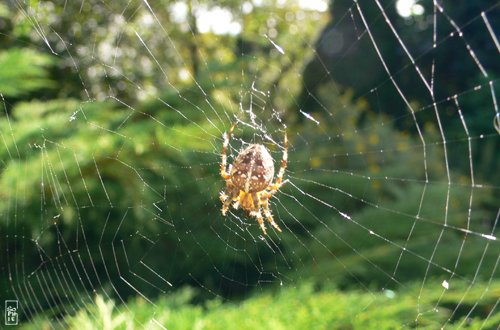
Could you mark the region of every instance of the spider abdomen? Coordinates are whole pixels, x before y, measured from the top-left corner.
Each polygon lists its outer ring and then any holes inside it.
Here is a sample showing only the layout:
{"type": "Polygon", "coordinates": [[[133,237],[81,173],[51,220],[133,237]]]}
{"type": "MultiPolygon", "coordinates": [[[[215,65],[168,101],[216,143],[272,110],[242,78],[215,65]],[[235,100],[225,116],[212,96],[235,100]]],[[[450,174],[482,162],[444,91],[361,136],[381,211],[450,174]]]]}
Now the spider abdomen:
{"type": "Polygon", "coordinates": [[[239,153],[232,165],[231,173],[231,180],[236,187],[245,192],[258,192],[266,189],[274,177],[274,162],[269,152],[264,145],[258,144],[251,144],[239,153]]]}
{"type": "Polygon", "coordinates": [[[255,217],[263,233],[266,234],[266,229],[264,222],[263,212],[268,222],[278,231],[282,231],[278,225],[274,220],[269,205],[269,200],[280,188],[287,181],[283,181],[283,176],[285,173],[288,156],[288,140],[285,132],[284,143],[282,160],[280,169],[274,183],[272,183],[274,175],[274,161],[265,146],[260,144],[251,144],[246,148],[239,152],[234,161],[227,170],[227,151],[231,136],[236,126],[236,121],[231,127],[228,133],[224,133],[223,138],[224,138],[221,155],[220,174],[226,183],[226,189],[220,193],[220,199],[223,204],[221,212],[225,217],[231,205],[236,209],[240,207],[246,211],[249,216],[255,217]]]}

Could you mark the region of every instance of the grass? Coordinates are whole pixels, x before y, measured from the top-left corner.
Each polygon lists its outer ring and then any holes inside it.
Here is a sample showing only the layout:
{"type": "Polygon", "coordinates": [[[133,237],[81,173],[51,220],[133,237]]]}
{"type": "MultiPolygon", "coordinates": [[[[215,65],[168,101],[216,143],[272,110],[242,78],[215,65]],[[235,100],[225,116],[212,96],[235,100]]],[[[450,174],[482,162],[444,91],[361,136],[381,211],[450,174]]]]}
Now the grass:
{"type": "MultiPolygon", "coordinates": [[[[126,306],[116,306],[112,300],[105,301],[99,294],[95,297],[94,302],[58,323],[61,328],[80,330],[91,329],[159,329],[161,325],[168,329],[348,329],[396,329],[405,328],[438,329],[444,326],[448,329],[457,329],[465,327],[469,329],[495,329],[500,322],[500,313],[495,313],[496,304],[500,296],[500,281],[489,284],[477,283],[471,287],[459,282],[455,282],[446,291],[437,280],[434,284],[427,284],[421,292],[421,283],[409,285],[398,291],[342,291],[324,288],[317,292],[311,284],[303,284],[297,287],[282,287],[275,291],[262,292],[240,302],[224,302],[220,299],[213,299],[201,305],[194,305],[189,302],[195,297],[194,289],[186,288],[159,298],[154,305],[140,298],[133,299],[126,306]]],[[[26,329],[40,329],[58,327],[53,320],[39,318],[22,326],[26,329]]]]}

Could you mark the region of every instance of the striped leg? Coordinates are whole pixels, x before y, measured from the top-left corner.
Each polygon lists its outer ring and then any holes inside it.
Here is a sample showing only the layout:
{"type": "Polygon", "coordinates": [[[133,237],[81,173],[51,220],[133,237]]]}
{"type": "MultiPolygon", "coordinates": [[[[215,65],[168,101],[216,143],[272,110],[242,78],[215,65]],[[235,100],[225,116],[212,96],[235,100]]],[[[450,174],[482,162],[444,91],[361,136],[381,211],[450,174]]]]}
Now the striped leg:
{"type": "Polygon", "coordinates": [[[275,181],[274,183],[270,185],[267,189],[268,191],[271,195],[275,193],[287,180],[283,181],[283,177],[287,166],[288,154],[288,140],[286,132],[285,131],[284,142],[284,149],[282,158],[281,162],[281,166],[275,181]]]}
{"type": "Polygon", "coordinates": [[[221,153],[222,159],[220,167],[220,174],[223,179],[226,180],[230,179],[230,175],[227,170],[226,172],[227,162],[227,150],[232,134],[237,123],[236,121],[231,127],[228,134],[226,131],[223,135],[223,145],[221,153]]]}
{"type": "Polygon", "coordinates": [[[269,207],[268,199],[264,197],[262,203],[262,208],[265,216],[267,220],[274,228],[280,232],[282,232],[282,231],[278,225],[275,222],[272,215],[270,210],[269,207]]]}
{"type": "Polygon", "coordinates": [[[260,211],[261,210],[256,210],[258,211],[252,211],[250,212],[250,216],[255,217],[257,220],[264,235],[267,235],[266,228],[264,224],[264,220],[260,211]]]}

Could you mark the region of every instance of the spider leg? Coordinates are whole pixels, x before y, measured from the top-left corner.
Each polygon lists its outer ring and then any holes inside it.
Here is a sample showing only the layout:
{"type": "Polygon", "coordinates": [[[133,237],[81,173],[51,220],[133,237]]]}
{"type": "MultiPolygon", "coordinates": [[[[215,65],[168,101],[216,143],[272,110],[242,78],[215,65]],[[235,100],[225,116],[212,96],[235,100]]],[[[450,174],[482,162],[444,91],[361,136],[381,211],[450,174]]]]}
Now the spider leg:
{"type": "Polygon", "coordinates": [[[283,184],[285,184],[288,180],[283,181],[283,177],[287,166],[288,154],[288,140],[286,132],[285,131],[284,142],[284,149],[282,158],[281,162],[281,166],[275,181],[274,183],[270,184],[267,190],[271,195],[277,192],[283,184]]]}
{"type": "Polygon", "coordinates": [[[236,208],[238,208],[239,204],[240,196],[233,191],[234,190],[234,186],[229,182],[231,181],[227,181],[227,186],[225,191],[221,191],[219,197],[222,203],[223,203],[222,212],[223,216],[225,216],[232,202],[236,202],[232,205],[236,208]],[[227,194],[229,193],[230,195],[227,194]]]}
{"type": "Polygon", "coordinates": [[[232,199],[234,200],[233,208],[235,209],[238,209],[240,205],[240,198],[239,195],[236,199],[232,199]]]}
{"type": "Polygon", "coordinates": [[[229,206],[231,202],[231,200],[228,195],[227,195],[225,191],[221,191],[219,197],[222,203],[223,203],[222,212],[222,213],[224,217],[227,213],[229,206]]]}
{"type": "Polygon", "coordinates": [[[227,148],[228,148],[231,137],[232,134],[237,123],[236,121],[231,127],[228,133],[224,133],[223,136],[223,145],[222,149],[221,154],[222,159],[220,167],[220,174],[223,179],[226,180],[230,179],[230,169],[226,171],[227,163],[227,148]]]}
{"type": "Polygon", "coordinates": [[[228,208],[229,210],[229,206],[230,202],[229,204],[224,203],[221,211],[223,216],[226,216],[227,214],[228,208]]]}
{"type": "Polygon", "coordinates": [[[220,197],[220,199],[223,203],[222,212],[223,216],[226,216],[228,210],[232,202],[233,203],[234,202],[233,206],[236,210],[239,206],[239,202],[240,198],[241,197],[237,196],[231,199],[225,192],[221,192],[220,197]]]}
{"type": "Polygon", "coordinates": [[[264,224],[264,220],[262,215],[260,211],[261,210],[254,210],[249,213],[249,215],[256,218],[264,235],[267,235],[266,228],[264,224]]]}
{"type": "Polygon", "coordinates": [[[262,199],[261,204],[262,202],[262,208],[267,220],[274,228],[280,232],[282,232],[282,231],[278,225],[275,222],[269,208],[268,198],[267,196],[263,196],[262,199]]]}

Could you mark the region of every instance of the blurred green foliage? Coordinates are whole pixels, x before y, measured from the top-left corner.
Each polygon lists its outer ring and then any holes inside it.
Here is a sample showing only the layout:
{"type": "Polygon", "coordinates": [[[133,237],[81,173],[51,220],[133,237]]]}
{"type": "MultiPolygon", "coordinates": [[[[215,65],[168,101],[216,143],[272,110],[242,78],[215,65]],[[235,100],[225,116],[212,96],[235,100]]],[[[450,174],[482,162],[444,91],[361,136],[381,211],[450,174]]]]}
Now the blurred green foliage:
{"type": "Polygon", "coordinates": [[[53,58],[50,56],[31,49],[26,49],[12,48],[0,53],[0,90],[5,97],[20,97],[30,92],[45,88],[55,87],[54,82],[47,77],[47,67],[53,64],[53,58]]]}
{"type": "MultiPolygon", "coordinates": [[[[297,114],[301,108],[320,113],[325,111],[316,96],[323,85],[335,80],[340,91],[352,91],[355,98],[361,97],[367,100],[371,111],[386,114],[393,118],[399,118],[393,126],[417,134],[413,117],[400,115],[410,107],[415,111],[418,123],[435,122],[439,119],[447,125],[444,133],[449,140],[457,140],[484,135],[496,135],[492,122],[495,111],[490,88],[497,96],[500,92],[497,82],[500,76],[500,64],[497,47],[486,30],[481,14],[491,22],[494,30],[498,30],[500,15],[497,5],[488,0],[442,0],[438,6],[444,10],[444,15],[435,15],[435,3],[431,1],[417,1],[417,5],[422,7],[422,14],[403,17],[397,11],[399,1],[388,3],[373,1],[357,6],[350,0],[332,0],[330,8],[331,20],[323,27],[314,45],[317,56],[309,58],[303,70],[300,91],[295,102],[288,107],[297,114]],[[468,127],[465,132],[453,100],[456,96],[468,127]],[[366,31],[365,21],[374,40],[364,35],[366,31]],[[433,102],[438,103],[439,115],[433,109],[433,102]],[[397,96],[396,85],[406,99],[397,96]],[[388,81],[388,71],[394,80],[388,81]],[[384,19],[389,20],[391,25],[385,23],[384,19]],[[437,47],[433,44],[437,39],[437,47]]],[[[500,149],[500,141],[492,138],[485,141],[473,139],[474,160],[477,170],[476,177],[500,183],[500,155],[494,151],[500,149]]],[[[469,168],[468,158],[460,156],[468,152],[466,143],[457,143],[448,145],[449,158],[456,160],[450,163],[451,168],[466,172],[469,168]]]]}
{"type": "MultiPolygon", "coordinates": [[[[261,122],[272,120],[269,109],[290,109],[302,89],[300,73],[321,18],[312,13],[299,14],[299,8],[274,8],[272,1],[243,16],[245,30],[237,37],[186,32],[185,24],[172,20],[169,1],[155,2],[154,11],[166,30],[159,34],[157,24],[143,24],[149,11],[143,5],[122,11],[125,2],[81,1],[67,2],[64,7],[49,1],[36,1],[36,13],[3,9],[2,20],[6,21],[0,53],[0,88],[4,110],[0,116],[0,239],[0,269],[15,276],[0,278],[0,291],[9,293],[25,285],[53,299],[40,299],[36,308],[47,309],[47,316],[55,319],[94,290],[108,298],[96,298],[96,310],[79,311],[68,326],[126,328],[129,322],[148,322],[151,307],[140,300],[128,311],[114,312],[110,298],[130,298],[138,293],[119,279],[137,276],[147,280],[133,284],[146,298],[169,293],[156,304],[166,308],[156,319],[190,329],[197,321],[208,326],[242,324],[280,327],[293,324],[300,328],[330,328],[330,320],[349,328],[374,328],[374,322],[396,327],[416,314],[416,288],[393,300],[378,294],[337,292],[332,287],[351,289],[365,286],[374,289],[403,287],[407,281],[426,278],[433,284],[452,277],[475,278],[477,290],[492,276],[498,255],[485,239],[473,234],[490,232],[494,196],[490,188],[472,188],[467,171],[452,169],[452,188],[448,185],[439,133],[430,119],[421,126],[426,150],[416,135],[397,128],[391,115],[377,113],[362,99],[348,92],[338,93],[339,85],[332,82],[318,87],[315,97],[326,111],[314,115],[322,123],[299,122],[297,112],[278,110],[288,122],[291,143],[288,182],[273,203],[273,211],[284,231],[278,238],[271,234],[282,256],[247,236],[261,234],[253,219],[222,218],[217,197],[223,184],[218,175],[223,125],[214,124],[234,120],[225,116],[239,112],[239,103],[249,104],[251,86],[270,92],[268,101],[254,108],[261,122]],[[287,284],[305,281],[313,284],[296,289],[284,289],[273,304],[271,296],[264,294],[235,307],[210,300],[205,308],[185,305],[212,297],[212,293],[226,297],[242,296],[266,282],[278,283],[273,272],[280,272],[287,284]],[[67,278],[84,279],[72,287],[60,282],[49,284],[34,279],[54,277],[54,271],[64,271],[67,278]],[[286,49],[286,57],[257,36],[275,31],[277,43],[286,49]],[[189,290],[174,294],[164,278],[176,287],[188,285],[207,288],[190,297],[189,290]],[[58,33],[43,33],[30,23],[32,19],[58,33]],[[267,21],[269,8],[287,20],[267,21]],[[471,189],[474,193],[473,213],[467,218],[471,189]],[[110,60],[109,46],[121,55],[110,60]],[[144,265],[161,275],[163,280],[154,277],[144,265]],[[324,289],[323,293],[312,290],[311,286],[324,289]],[[305,304],[291,306],[298,299],[305,304]],[[33,46],[47,44],[46,50],[33,46]],[[147,50],[141,40],[147,40],[147,50]]],[[[430,328],[447,320],[447,311],[424,314],[419,324],[430,328]]],[[[254,132],[238,127],[234,148],[252,139],[254,132]]],[[[421,304],[431,306],[435,297],[429,293],[421,304]]],[[[282,140],[282,131],[269,132],[277,142],[282,140]]],[[[227,8],[237,12],[236,2],[226,1],[227,8]]],[[[485,169],[497,162],[485,159],[485,169]]],[[[280,154],[275,145],[270,152],[280,154]]]]}
{"type": "MultiPolygon", "coordinates": [[[[468,289],[465,283],[456,282],[454,286],[442,296],[443,288],[435,285],[420,292],[420,284],[410,283],[403,289],[396,292],[389,290],[374,292],[353,291],[345,292],[330,288],[317,291],[309,283],[302,283],[295,287],[277,289],[276,292],[260,293],[241,302],[225,303],[218,299],[207,300],[202,306],[191,304],[192,296],[196,294],[191,288],[185,288],[176,293],[155,301],[155,307],[140,298],[129,303],[127,309],[114,305],[113,301],[106,300],[101,296],[95,296],[95,302],[79,310],[77,314],[55,323],[49,323],[41,318],[22,328],[27,330],[50,327],[72,329],[143,329],[147,323],[153,327],[160,324],[167,328],[182,329],[374,329],[397,329],[403,327],[426,329],[437,329],[446,323],[446,328],[453,329],[493,329],[500,321],[500,314],[491,315],[485,320],[495,303],[496,299],[482,298],[482,284],[468,289]],[[462,307],[475,305],[474,313],[466,316],[459,310],[455,310],[456,304],[460,299],[462,307]],[[436,308],[438,301],[440,307],[436,308]]],[[[498,284],[488,289],[500,295],[500,288],[498,284]]]]}

